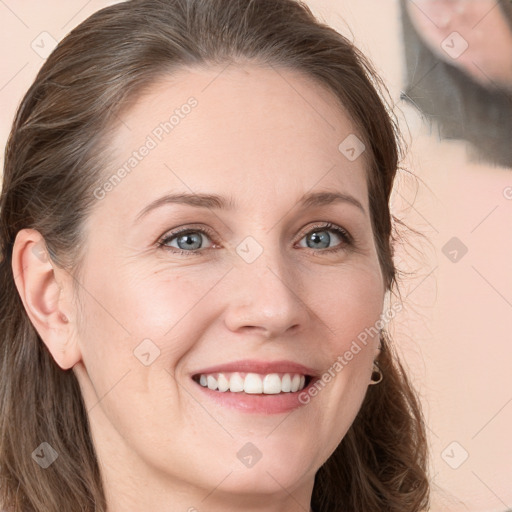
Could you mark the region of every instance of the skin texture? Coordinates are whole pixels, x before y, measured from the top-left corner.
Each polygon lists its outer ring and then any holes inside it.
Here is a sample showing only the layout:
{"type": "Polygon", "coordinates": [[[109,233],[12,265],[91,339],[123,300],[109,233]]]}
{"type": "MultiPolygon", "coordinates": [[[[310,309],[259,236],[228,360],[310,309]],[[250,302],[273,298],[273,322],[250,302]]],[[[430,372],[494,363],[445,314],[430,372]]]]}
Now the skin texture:
{"type": "Polygon", "coordinates": [[[438,57],[468,74],[475,81],[487,87],[501,87],[507,89],[512,89],[512,32],[503,12],[495,0],[412,0],[406,2],[408,13],[416,30],[426,44],[438,57]],[[457,31],[455,38],[450,36],[457,31]]]}
{"type": "MultiPolygon", "coordinates": [[[[113,133],[111,162],[104,175],[109,178],[169,115],[192,96],[199,102],[119,184],[98,201],[86,224],[87,246],[79,284],[34,249],[43,243],[35,230],[22,230],[16,239],[13,262],[18,288],[31,319],[56,361],[64,369],[73,368],[84,395],[111,512],[130,510],[296,512],[309,508],[315,473],[341,441],[357,414],[370,382],[372,363],[378,353],[378,339],[374,336],[309,404],[286,414],[250,414],[219,405],[208,399],[191,377],[201,368],[242,359],[288,360],[310,366],[320,374],[349,349],[359,333],[374,325],[382,312],[385,291],[370,223],[365,154],[351,162],[337,148],[355,129],[330,92],[297,72],[232,63],[228,68],[187,69],[152,86],[121,118],[113,133]],[[237,207],[231,211],[167,204],[135,222],[136,215],[152,201],[169,192],[211,193],[232,197],[237,207]],[[203,245],[196,255],[177,254],[158,246],[158,241],[176,227],[210,228],[214,236],[196,234],[203,245]],[[330,222],[347,230],[356,240],[352,246],[329,230],[331,248],[338,246],[338,252],[325,253],[324,246],[307,248],[315,223],[330,222]],[[304,209],[297,204],[304,193],[329,190],[350,194],[362,203],[364,212],[346,201],[304,209]],[[251,264],[238,255],[236,247],[250,235],[264,250],[251,264]],[[143,339],[150,339],[161,353],[146,367],[133,353],[143,339]],[[236,454],[249,441],[263,456],[253,467],[245,467],[236,454]],[[79,286],[80,303],[73,301],[73,286],[79,286]]],[[[166,243],[178,250],[178,238],[166,243]]]]}

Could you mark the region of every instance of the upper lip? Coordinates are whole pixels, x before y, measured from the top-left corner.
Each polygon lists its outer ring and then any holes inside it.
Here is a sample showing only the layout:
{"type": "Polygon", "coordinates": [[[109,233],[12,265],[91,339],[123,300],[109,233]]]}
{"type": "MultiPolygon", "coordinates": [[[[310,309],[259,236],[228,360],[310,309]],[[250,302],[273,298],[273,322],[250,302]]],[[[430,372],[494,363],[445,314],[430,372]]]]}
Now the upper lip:
{"type": "Polygon", "coordinates": [[[311,376],[316,376],[317,372],[313,369],[298,363],[286,360],[269,361],[257,360],[249,360],[245,359],[216,365],[201,369],[193,373],[193,375],[218,373],[229,372],[246,372],[262,374],[281,373],[290,373],[301,374],[311,376]]]}

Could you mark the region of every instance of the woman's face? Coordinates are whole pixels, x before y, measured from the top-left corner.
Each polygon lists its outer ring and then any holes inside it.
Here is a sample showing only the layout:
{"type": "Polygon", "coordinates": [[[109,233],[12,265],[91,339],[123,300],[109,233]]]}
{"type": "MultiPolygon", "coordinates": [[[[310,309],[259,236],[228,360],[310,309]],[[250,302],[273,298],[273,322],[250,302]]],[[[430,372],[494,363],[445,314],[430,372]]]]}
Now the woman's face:
{"type": "Polygon", "coordinates": [[[94,191],[98,199],[86,225],[87,246],[79,290],[81,302],[76,335],[83,359],[74,366],[88,408],[94,442],[108,485],[130,504],[149,491],[154,504],[169,491],[202,511],[234,493],[250,494],[301,500],[311,493],[314,475],[343,438],[359,410],[370,380],[372,363],[377,354],[378,337],[360,335],[375,325],[382,311],[385,292],[370,221],[364,152],[351,120],[336,107],[334,96],[297,72],[233,65],[226,68],[189,69],[155,85],[120,117],[112,145],[113,152],[103,185],[94,191]],[[330,369],[331,379],[311,393],[307,390],[330,369]],[[290,391],[290,386],[302,385],[301,379],[311,386],[304,391],[290,391]],[[206,503],[191,501],[199,488],[206,503]],[[162,199],[177,194],[182,200],[162,199]]]}

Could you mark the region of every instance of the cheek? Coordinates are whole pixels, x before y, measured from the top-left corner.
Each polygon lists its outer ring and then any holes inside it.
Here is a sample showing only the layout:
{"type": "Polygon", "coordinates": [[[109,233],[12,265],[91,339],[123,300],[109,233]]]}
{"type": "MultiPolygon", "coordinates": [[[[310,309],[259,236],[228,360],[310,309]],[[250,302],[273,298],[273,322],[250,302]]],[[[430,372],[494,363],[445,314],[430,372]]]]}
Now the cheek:
{"type": "Polygon", "coordinates": [[[349,349],[353,341],[358,340],[362,347],[369,346],[378,341],[376,333],[379,318],[382,312],[384,297],[385,292],[380,271],[376,269],[348,267],[338,272],[332,272],[323,279],[324,286],[311,288],[318,315],[329,330],[332,337],[331,349],[334,349],[333,358],[349,349]]]}
{"type": "Polygon", "coordinates": [[[184,271],[168,270],[164,272],[147,271],[139,268],[130,272],[110,273],[106,275],[99,273],[89,275],[86,285],[88,292],[84,299],[85,305],[84,309],[89,321],[84,327],[91,332],[91,326],[100,338],[111,337],[108,344],[117,350],[127,348],[125,338],[130,337],[134,342],[147,338],[158,340],[175,330],[182,318],[190,314],[200,299],[206,295],[210,285],[207,279],[184,279],[184,271]]]}
{"type": "Polygon", "coordinates": [[[372,368],[372,363],[376,355],[375,349],[379,346],[379,331],[383,326],[381,319],[384,296],[384,289],[380,272],[375,268],[347,268],[339,272],[332,272],[322,294],[317,290],[315,300],[317,304],[316,310],[324,325],[328,327],[328,336],[323,347],[326,365],[320,380],[302,400],[316,402],[315,407],[320,407],[319,416],[331,419],[318,426],[320,430],[324,429],[333,430],[327,437],[341,439],[355,417],[367,390],[372,368]]]}
{"type": "Polygon", "coordinates": [[[201,272],[191,267],[178,269],[165,268],[161,270],[154,264],[151,269],[140,264],[136,269],[127,266],[103,265],[82,278],[84,283],[81,296],[82,310],[79,336],[83,359],[91,379],[95,384],[98,393],[109,389],[116,380],[127,371],[131,371],[133,377],[139,373],[146,373],[146,366],[140,362],[149,358],[159,365],[172,371],[181,357],[192,348],[201,330],[200,318],[205,318],[205,312],[211,314],[212,304],[208,305],[207,296],[220,277],[214,272],[201,272]],[[106,271],[117,267],[117,272],[106,271]]]}

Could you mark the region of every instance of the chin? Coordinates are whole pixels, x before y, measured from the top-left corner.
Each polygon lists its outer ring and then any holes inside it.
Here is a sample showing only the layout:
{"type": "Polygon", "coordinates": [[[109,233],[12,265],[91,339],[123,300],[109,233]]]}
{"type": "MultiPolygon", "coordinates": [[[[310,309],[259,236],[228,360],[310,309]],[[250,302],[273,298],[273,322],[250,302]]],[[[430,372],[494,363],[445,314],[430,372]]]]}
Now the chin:
{"type": "Polygon", "coordinates": [[[223,483],[222,487],[224,491],[236,494],[238,493],[246,495],[254,494],[263,495],[273,495],[285,493],[288,494],[295,488],[305,484],[309,479],[313,479],[316,472],[317,468],[312,469],[310,464],[304,461],[300,464],[291,465],[286,459],[268,461],[265,464],[262,459],[252,468],[236,468],[223,483]]]}
{"type": "Polygon", "coordinates": [[[316,449],[317,441],[288,435],[284,423],[274,432],[269,435],[267,431],[259,437],[255,435],[251,441],[239,441],[238,444],[242,447],[236,452],[237,464],[233,464],[233,472],[229,478],[233,486],[233,490],[238,489],[239,492],[250,492],[271,493],[282,492],[283,488],[289,491],[309,478],[313,478],[317,469],[321,466],[322,462],[316,449]]]}

